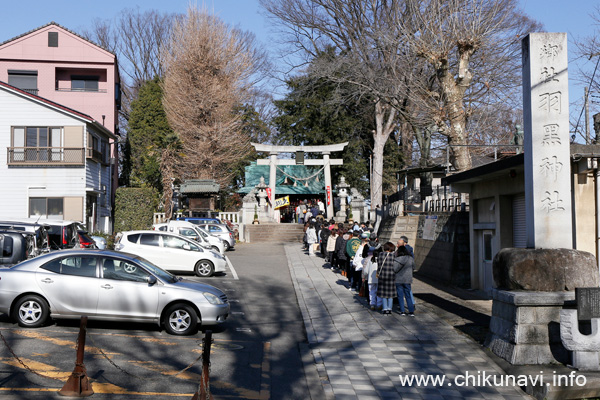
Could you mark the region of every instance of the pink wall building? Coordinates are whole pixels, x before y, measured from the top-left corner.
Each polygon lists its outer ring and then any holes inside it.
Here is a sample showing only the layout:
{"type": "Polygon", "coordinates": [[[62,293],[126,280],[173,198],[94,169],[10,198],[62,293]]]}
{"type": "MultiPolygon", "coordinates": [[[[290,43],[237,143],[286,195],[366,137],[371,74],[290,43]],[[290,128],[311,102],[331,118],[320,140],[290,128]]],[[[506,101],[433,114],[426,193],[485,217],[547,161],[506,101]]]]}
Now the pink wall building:
{"type": "MultiPolygon", "coordinates": [[[[0,43],[0,81],[6,83],[88,115],[111,132],[118,135],[118,110],[120,106],[120,78],[116,55],[102,48],[53,22],[4,42],[0,43]]],[[[118,160],[116,143],[111,139],[111,156],[114,161],[112,175],[113,195],[118,183],[118,160]]]]}

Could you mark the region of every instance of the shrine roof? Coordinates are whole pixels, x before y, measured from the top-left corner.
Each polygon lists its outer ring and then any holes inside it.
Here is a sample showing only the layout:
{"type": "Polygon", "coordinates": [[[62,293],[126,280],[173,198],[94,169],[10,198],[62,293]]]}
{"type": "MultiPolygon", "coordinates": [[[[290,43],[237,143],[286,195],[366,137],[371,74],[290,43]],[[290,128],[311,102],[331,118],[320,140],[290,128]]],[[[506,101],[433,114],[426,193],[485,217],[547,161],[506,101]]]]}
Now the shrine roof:
{"type": "MultiPolygon", "coordinates": [[[[301,194],[323,194],[325,193],[323,168],[301,165],[283,165],[277,167],[276,195],[301,194]],[[304,186],[307,182],[308,186],[304,186]],[[296,181],[296,186],[293,185],[296,181]]],[[[270,167],[267,165],[258,165],[253,161],[249,166],[245,167],[245,186],[238,191],[238,193],[247,194],[260,182],[262,176],[268,186],[269,184],[270,167]]]]}

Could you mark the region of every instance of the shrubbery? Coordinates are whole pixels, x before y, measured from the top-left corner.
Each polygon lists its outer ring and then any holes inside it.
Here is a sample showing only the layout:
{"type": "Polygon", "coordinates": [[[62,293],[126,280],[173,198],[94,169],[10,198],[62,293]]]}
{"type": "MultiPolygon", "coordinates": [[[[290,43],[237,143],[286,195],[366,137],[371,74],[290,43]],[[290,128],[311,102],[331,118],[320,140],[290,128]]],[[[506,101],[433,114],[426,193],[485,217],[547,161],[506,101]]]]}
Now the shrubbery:
{"type": "Polygon", "coordinates": [[[153,221],[153,215],[157,207],[159,195],[156,190],[149,188],[135,188],[121,187],[116,190],[115,209],[115,223],[114,228],[115,232],[134,230],[150,229],[153,221]]]}

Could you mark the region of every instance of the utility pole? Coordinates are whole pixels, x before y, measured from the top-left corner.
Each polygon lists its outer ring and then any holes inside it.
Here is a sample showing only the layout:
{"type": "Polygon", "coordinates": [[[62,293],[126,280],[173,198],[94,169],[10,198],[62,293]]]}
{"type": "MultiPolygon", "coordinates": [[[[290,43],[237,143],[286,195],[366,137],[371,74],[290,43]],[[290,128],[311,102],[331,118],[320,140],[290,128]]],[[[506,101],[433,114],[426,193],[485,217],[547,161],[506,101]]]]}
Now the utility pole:
{"type": "Polygon", "coordinates": [[[586,145],[592,144],[591,143],[590,136],[589,115],[589,96],[588,87],[584,87],[584,93],[585,115],[585,131],[586,145]]]}

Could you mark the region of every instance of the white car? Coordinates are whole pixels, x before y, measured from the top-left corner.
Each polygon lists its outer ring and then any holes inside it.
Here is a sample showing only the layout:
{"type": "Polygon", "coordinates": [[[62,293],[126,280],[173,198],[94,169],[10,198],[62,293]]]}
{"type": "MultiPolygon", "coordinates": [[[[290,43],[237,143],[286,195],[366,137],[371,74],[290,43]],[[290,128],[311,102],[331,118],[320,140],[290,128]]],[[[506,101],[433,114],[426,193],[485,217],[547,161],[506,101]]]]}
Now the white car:
{"type": "Polygon", "coordinates": [[[192,272],[201,277],[208,277],[217,272],[225,272],[227,264],[225,257],[215,251],[202,248],[197,242],[173,233],[157,231],[131,231],[117,233],[115,244],[115,250],[126,252],[140,256],[166,270],[176,272],[192,272]]]}
{"type": "Polygon", "coordinates": [[[201,229],[196,225],[190,222],[177,220],[173,220],[166,223],[161,223],[152,225],[153,230],[165,231],[179,234],[179,235],[198,241],[203,247],[212,248],[224,255],[226,250],[225,242],[218,237],[210,234],[201,229]]]}

